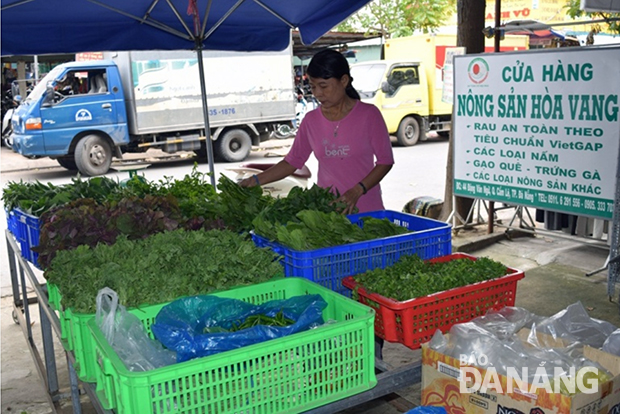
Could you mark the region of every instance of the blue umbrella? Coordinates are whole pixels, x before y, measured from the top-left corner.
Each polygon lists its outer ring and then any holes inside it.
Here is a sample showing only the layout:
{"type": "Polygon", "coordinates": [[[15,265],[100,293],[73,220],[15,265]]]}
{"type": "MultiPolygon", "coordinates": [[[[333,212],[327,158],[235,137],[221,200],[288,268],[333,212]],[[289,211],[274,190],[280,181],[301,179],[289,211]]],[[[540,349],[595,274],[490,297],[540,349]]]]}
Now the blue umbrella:
{"type": "MultiPolygon", "coordinates": [[[[123,0],[1,0],[1,55],[34,55],[99,51],[144,50],[196,50],[199,67],[205,127],[208,134],[209,128],[202,50],[273,51],[286,49],[291,40],[291,29],[298,28],[302,43],[309,45],[335,26],[362,7],[371,0],[123,0]]],[[[214,171],[211,139],[206,139],[210,172],[214,171]]]]}

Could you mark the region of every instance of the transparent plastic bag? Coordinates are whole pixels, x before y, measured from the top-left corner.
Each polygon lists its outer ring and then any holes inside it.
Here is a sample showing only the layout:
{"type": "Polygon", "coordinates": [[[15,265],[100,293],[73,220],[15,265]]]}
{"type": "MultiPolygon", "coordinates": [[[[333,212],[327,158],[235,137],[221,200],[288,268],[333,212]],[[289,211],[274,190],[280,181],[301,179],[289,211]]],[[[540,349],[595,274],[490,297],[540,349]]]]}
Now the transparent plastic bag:
{"type": "Polygon", "coordinates": [[[260,305],[254,305],[240,300],[207,295],[199,295],[178,299],[163,307],[158,314],[151,329],[155,337],[169,349],[177,352],[177,361],[181,362],[198,357],[212,355],[220,352],[238,348],[281,337],[323,325],[322,310],[328,305],[320,295],[302,295],[283,300],[273,300],[260,305]],[[237,326],[243,323],[249,316],[262,315],[273,318],[280,314],[294,323],[286,326],[258,325],[232,332],[233,324],[237,326]]]}
{"type": "Polygon", "coordinates": [[[97,300],[96,322],[104,335],[121,360],[125,363],[128,370],[137,372],[150,370],[176,363],[176,354],[164,348],[161,343],[149,337],[145,328],[139,318],[128,312],[124,306],[118,303],[118,296],[116,292],[108,287],[98,291],[97,300]]]}
{"type": "Polygon", "coordinates": [[[602,349],[604,351],[610,353],[614,355],[620,356],[620,329],[613,331],[603,344],[602,349]]]}
{"type": "Polygon", "coordinates": [[[447,338],[440,333],[436,332],[431,341],[430,347],[458,360],[462,364],[485,368],[493,367],[498,374],[506,376],[511,372],[516,372],[522,380],[530,384],[536,383],[540,384],[541,380],[552,385],[556,382],[562,392],[568,395],[569,391],[561,382],[557,382],[559,376],[573,377],[583,368],[595,368],[597,381],[601,383],[611,378],[611,374],[602,366],[588,359],[583,356],[583,345],[578,342],[561,347],[561,342],[535,340],[531,338],[536,332],[530,333],[530,339],[524,341],[515,334],[508,336],[503,320],[499,325],[495,323],[497,314],[489,318],[494,322],[490,324],[481,324],[473,321],[454,325],[451,329],[447,338]],[[492,330],[487,330],[486,326],[491,326],[492,330]],[[502,338],[496,336],[499,331],[502,338]],[[544,342],[547,346],[540,346],[544,342]],[[498,326],[503,327],[498,330],[498,326]]]}
{"type": "Polygon", "coordinates": [[[504,307],[498,310],[491,309],[484,315],[473,319],[472,322],[477,324],[489,331],[494,333],[499,339],[508,338],[516,333],[525,327],[530,328],[532,324],[545,318],[536,315],[523,308],[517,307],[504,307]]]}
{"type": "Polygon", "coordinates": [[[594,348],[600,349],[611,334],[617,329],[613,324],[590,317],[586,310],[580,302],[576,302],[558,313],[535,324],[532,328],[532,332],[528,340],[532,345],[543,348],[554,346],[553,344],[557,339],[561,339],[571,343],[579,343],[588,345],[594,348]],[[553,339],[547,343],[539,334],[541,333],[549,336],[553,339]]]}

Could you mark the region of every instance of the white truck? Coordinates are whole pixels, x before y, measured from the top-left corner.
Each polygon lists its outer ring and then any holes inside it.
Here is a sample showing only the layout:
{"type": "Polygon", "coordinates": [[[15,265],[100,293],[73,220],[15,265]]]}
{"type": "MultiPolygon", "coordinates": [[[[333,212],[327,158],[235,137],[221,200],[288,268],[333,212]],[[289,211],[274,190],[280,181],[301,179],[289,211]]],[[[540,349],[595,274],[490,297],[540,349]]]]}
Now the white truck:
{"type": "Polygon", "coordinates": [[[280,124],[289,123],[295,118],[295,100],[292,70],[292,47],[280,52],[244,52],[204,51],[204,62],[210,132],[206,135],[197,59],[195,53],[188,51],[104,52],[102,60],[71,62],[60,65],[51,70],[16,111],[13,117],[13,150],[29,158],[50,157],[67,169],[76,169],[86,176],[105,174],[109,169],[113,157],[122,158],[122,152],[143,152],[152,147],[160,147],[164,152],[194,151],[200,155],[206,155],[205,139],[212,137],[215,157],[228,162],[242,161],[249,155],[252,146],[270,138],[280,124]]]}

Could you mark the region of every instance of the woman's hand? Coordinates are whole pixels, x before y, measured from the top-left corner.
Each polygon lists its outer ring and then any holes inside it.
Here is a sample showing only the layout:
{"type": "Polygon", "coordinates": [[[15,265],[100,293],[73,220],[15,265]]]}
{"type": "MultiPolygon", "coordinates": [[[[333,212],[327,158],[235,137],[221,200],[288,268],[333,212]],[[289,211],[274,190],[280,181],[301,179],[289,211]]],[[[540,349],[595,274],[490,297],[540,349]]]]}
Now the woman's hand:
{"type": "Polygon", "coordinates": [[[342,213],[346,215],[353,214],[358,200],[363,194],[363,188],[359,185],[357,185],[347,191],[337,199],[333,202],[343,202],[346,206],[342,213]]]}
{"type": "Polygon", "coordinates": [[[238,182],[238,185],[242,187],[253,187],[259,185],[259,180],[256,174],[246,178],[238,182]]]}

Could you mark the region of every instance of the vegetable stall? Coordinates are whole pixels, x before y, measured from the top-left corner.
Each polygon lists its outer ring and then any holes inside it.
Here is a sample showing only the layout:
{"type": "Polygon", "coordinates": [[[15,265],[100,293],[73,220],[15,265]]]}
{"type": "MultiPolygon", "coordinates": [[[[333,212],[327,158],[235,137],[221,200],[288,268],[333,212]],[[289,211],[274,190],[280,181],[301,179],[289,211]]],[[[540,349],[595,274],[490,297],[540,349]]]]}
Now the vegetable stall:
{"type": "MultiPolygon", "coordinates": [[[[241,188],[223,175],[215,188],[209,185],[207,175],[194,171],[182,179],[147,182],[135,177],[122,185],[99,177],[84,181],[78,178],[64,187],[37,183],[10,183],[2,197],[9,212],[7,237],[16,312],[27,337],[31,337],[27,301],[37,300],[41,309],[45,359],[49,368],[51,332],[53,328],[69,356],[71,378],[79,379],[103,412],[132,413],[147,403],[155,413],[166,412],[172,405],[181,412],[214,401],[207,411],[224,412],[270,406],[269,412],[331,412],[374,399],[421,380],[419,364],[393,371],[375,357],[375,337],[410,344],[381,333],[377,326],[388,325],[374,299],[357,301],[362,289],[349,290],[346,280],[355,275],[367,289],[389,297],[400,291],[411,297],[426,296],[429,292],[404,289],[386,290],[391,271],[414,259],[420,261],[443,257],[450,262],[461,262],[451,255],[451,227],[444,223],[391,210],[342,216],[333,194],[317,186],[307,189],[296,188],[286,197],[277,199],[264,195],[260,188],[241,188]],[[318,293],[327,303],[320,324],[308,331],[293,330],[298,318],[280,308],[246,315],[210,327],[190,324],[193,338],[230,335],[255,331],[291,331],[285,337],[273,337],[267,342],[228,351],[225,365],[212,365],[214,372],[233,372],[240,363],[251,382],[231,393],[234,399],[218,400],[208,380],[199,386],[184,389],[185,397],[177,392],[157,399],[171,384],[199,374],[202,365],[192,361],[177,362],[178,368],[162,367],[139,374],[128,371],[112,341],[103,334],[96,321],[98,293],[107,288],[113,290],[149,341],[159,340],[173,350],[175,342],[166,342],[157,323],[151,327],[159,312],[175,300],[200,295],[229,297],[259,305],[270,299],[294,299],[276,292],[318,293]],[[301,399],[285,393],[282,399],[257,387],[263,383],[306,395],[301,399]],[[327,342],[341,344],[323,359],[331,364],[321,369],[315,355],[327,342]],[[265,372],[263,362],[270,361],[266,349],[287,357],[265,372]],[[48,284],[39,285],[30,264],[42,269],[48,284]],[[29,299],[25,287],[26,276],[33,283],[36,298],[29,299]],[[254,361],[242,359],[252,354],[263,368],[251,375],[254,361]],[[252,292],[266,288],[264,297],[247,296],[243,289],[252,292]],[[294,382],[279,377],[280,370],[286,368],[294,382]],[[146,381],[150,388],[144,393],[133,388],[146,381]],[[351,342],[345,332],[351,332],[363,342],[351,342]],[[207,392],[214,397],[205,399],[196,395],[207,392]],[[379,280],[379,285],[371,285],[368,280],[379,280]],[[141,396],[126,400],[128,394],[141,396]]],[[[458,277],[460,263],[451,263],[455,268],[435,288],[449,291],[478,280],[458,277]]],[[[514,304],[515,283],[500,290],[508,293],[505,301],[496,301],[472,311],[466,318],[480,316],[488,309],[514,304]]],[[[481,260],[475,262],[490,279],[500,279],[510,271],[499,264],[481,260]]],[[[220,355],[209,355],[205,361],[224,361],[220,355]]],[[[436,327],[446,331],[450,325],[436,327]]],[[[41,371],[48,377],[57,374],[41,371]]]]}

